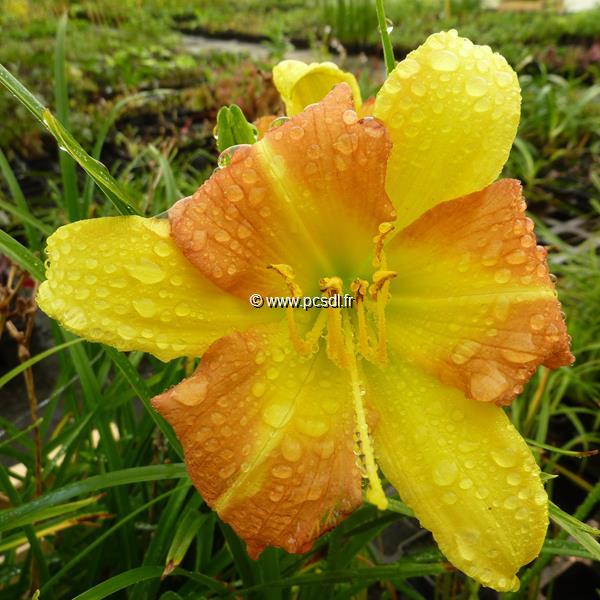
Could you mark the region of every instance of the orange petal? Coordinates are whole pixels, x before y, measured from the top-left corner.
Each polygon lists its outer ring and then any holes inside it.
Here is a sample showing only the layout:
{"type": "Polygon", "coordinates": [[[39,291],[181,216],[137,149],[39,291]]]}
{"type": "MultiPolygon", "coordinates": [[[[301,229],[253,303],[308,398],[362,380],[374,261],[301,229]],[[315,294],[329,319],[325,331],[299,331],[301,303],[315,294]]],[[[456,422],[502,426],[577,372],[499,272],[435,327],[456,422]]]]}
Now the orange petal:
{"type": "Polygon", "coordinates": [[[215,343],[203,357],[199,368],[192,376],[154,400],[153,405],[173,426],[184,448],[187,467],[192,480],[206,501],[247,542],[249,554],[255,558],[266,546],[277,546],[294,553],[308,551],[316,537],[335,525],[361,503],[361,478],[353,450],[354,422],[351,403],[341,401],[350,391],[341,371],[321,354],[302,360],[290,347],[286,328],[274,328],[230,335],[215,343]]]}
{"type": "Polygon", "coordinates": [[[511,402],[541,363],[553,368],[572,363],[568,336],[553,282],[549,276],[545,249],[536,245],[532,222],[524,216],[525,207],[519,182],[512,180],[502,180],[476,193],[436,206],[395,237],[387,250],[389,266],[398,272],[397,282],[392,285],[388,312],[390,337],[398,352],[439,376],[444,383],[460,388],[471,398],[499,403],[511,402]]]}
{"type": "Polygon", "coordinates": [[[268,132],[262,140],[251,146],[238,149],[228,166],[219,170],[196,192],[191,200],[176,204],[171,210],[172,235],[188,259],[219,286],[243,297],[255,292],[271,293],[280,288],[280,277],[265,268],[269,264],[289,264],[293,269],[304,292],[317,291],[319,278],[325,275],[356,276],[355,267],[367,263],[372,249],[372,238],[381,222],[393,219],[393,209],[384,191],[385,169],[390,146],[384,127],[373,119],[359,121],[353,108],[351,88],[346,84],[339,84],[322,102],[307,109],[283,125],[268,132]]]}
{"type": "Polygon", "coordinates": [[[278,118],[277,115],[267,115],[258,118],[254,124],[258,131],[258,140],[262,139],[272,124],[274,120],[278,118]]]}

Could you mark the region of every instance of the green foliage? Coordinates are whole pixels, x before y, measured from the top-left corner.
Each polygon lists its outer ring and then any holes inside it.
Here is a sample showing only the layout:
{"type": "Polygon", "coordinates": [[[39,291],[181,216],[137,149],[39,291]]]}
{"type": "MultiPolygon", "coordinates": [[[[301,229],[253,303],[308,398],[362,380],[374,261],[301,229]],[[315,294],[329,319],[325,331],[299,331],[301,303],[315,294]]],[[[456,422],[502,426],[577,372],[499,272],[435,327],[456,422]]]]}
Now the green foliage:
{"type": "Polygon", "coordinates": [[[256,142],[257,138],[257,128],[248,122],[240,108],[236,104],[229,106],[225,106],[220,109],[217,115],[216,136],[218,150],[221,152],[233,146],[241,144],[252,144],[256,142]]]}

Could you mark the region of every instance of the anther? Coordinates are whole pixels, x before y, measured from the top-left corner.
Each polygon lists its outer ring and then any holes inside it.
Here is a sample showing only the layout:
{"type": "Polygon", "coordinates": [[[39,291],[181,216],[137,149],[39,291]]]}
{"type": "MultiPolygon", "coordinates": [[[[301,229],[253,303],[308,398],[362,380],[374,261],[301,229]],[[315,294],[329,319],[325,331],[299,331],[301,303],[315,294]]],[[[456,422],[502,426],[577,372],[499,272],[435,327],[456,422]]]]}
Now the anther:
{"type": "Polygon", "coordinates": [[[271,264],[266,267],[275,271],[282,276],[293,298],[299,297],[303,296],[301,288],[295,283],[295,274],[293,270],[289,265],[285,264],[271,264]]]}
{"type": "MultiPolygon", "coordinates": [[[[343,323],[342,312],[338,309],[331,307],[326,307],[327,319],[327,356],[342,368],[348,367],[348,358],[345,346],[343,332],[343,323]]],[[[343,283],[340,277],[335,276],[331,277],[325,277],[320,280],[320,289],[330,297],[337,295],[341,295],[343,290],[343,283]]]]}
{"type": "Polygon", "coordinates": [[[377,270],[373,275],[373,283],[369,289],[371,295],[373,299],[376,299],[380,290],[382,290],[383,286],[392,279],[397,276],[397,272],[393,271],[385,270],[377,270]]]}
{"type": "Polygon", "coordinates": [[[328,296],[341,295],[343,287],[343,283],[340,277],[334,276],[332,277],[325,277],[321,279],[319,283],[321,291],[328,294],[328,296]]]}
{"type": "Polygon", "coordinates": [[[385,240],[394,229],[393,223],[384,222],[379,225],[378,229],[379,233],[372,239],[375,245],[373,264],[374,268],[386,268],[386,263],[385,257],[383,250],[385,240]]]}

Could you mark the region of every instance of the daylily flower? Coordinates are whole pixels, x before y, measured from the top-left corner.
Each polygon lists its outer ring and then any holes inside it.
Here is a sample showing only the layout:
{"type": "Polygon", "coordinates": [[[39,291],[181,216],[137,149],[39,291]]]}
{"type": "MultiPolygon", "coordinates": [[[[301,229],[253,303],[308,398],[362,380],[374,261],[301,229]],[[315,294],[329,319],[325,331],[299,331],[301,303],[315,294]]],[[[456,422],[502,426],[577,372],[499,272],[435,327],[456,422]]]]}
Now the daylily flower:
{"type": "Polygon", "coordinates": [[[37,299],[43,310],[79,335],[126,350],[145,350],[164,360],[182,356],[203,356],[195,374],[153,400],[155,408],[170,421],[183,445],[189,475],[207,503],[244,539],[253,558],[268,545],[299,553],[361,504],[363,475],[368,499],[385,509],[386,503],[376,464],[455,566],[485,585],[504,591],[518,588],[517,570],[538,555],[547,529],[547,499],[533,455],[500,406],[514,399],[540,363],[553,368],[572,362],[567,334],[543,249],[537,246],[518,181],[496,180],[509,152],[519,119],[520,95],[517,77],[502,57],[451,32],[435,34],[397,66],[376,97],[373,118],[358,119],[351,84],[339,82],[324,98],[299,112],[293,97],[292,118],[252,146],[243,147],[192,196],[173,205],[168,219],[129,217],[100,218],[66,225],[48,239],[49,267],[37,299]],[[250,307],[248,296],[315,295],[353,293],[354,307],[299,311],[250,307]]]}

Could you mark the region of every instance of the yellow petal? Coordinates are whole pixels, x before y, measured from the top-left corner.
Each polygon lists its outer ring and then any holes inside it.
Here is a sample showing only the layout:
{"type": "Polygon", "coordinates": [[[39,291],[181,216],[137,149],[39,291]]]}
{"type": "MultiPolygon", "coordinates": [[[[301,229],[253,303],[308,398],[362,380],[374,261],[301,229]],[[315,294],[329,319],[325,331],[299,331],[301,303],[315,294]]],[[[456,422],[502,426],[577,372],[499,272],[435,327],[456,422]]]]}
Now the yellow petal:
{"type": "Polygon", "coordinates": [[[277,64],[273,69],[273,80],[285,104],[287,115],[292,116],[298,114],[307,106],[320,101],[338,84],[342,82],[348,83],[352,89],[355,108],[359,109],[361,105],[361,96],[359,86],[353,74],[341,70],[336,64],[329,62],[307,64],[296,60],[286,60],[277,64]]]}
{"type": "Polygon", "coordinates": [[[367,367],[368,389],[367,401],[379,415],[372,432],[377,459],[388,480],[395,486],[404,502],[412,508],[423,526],[432,532],[441,550],[454,565],[484,585],[500,591],[515,590],[518,586],[517,570],[537,556],[544,540],[548,522],[547,497],[540,480],[539,469],[527,445],[499,406],[470,401],[458,390],[443,386],[437,379],[399,360],[393,353],[385,368],[367,367]]]}
{"type": "Polygon", "coordinates": [[[501,55],[492,53],[490,47],[473,45],[468,39],[458,37],[455,31],[436,33],[400,63],[388,78],[377,96],[374,115],[383,121],[390,132],[393,148],[388,164],[386,190],[398,211],[398,226],[405,226],[437,203],[482,189],[497,178],[507,158],[515,136],[520,116],[520,88],[516,74],[501,55]]]}
{"type": "Polygon", "coordinates": [[[517,395],[539,365],[543,364],[551,368],[569,364],[574,360],[569,350],[569,339],[552,280],[549,275],[545,249],[536,245],[532,222],[525,217],[521,186],[516,180],[501,180],[476,193],[438,205],[429,211],[395,237],[386,249],[389,265],[398,275],[387,310],[390,342],[402,355],[438,377],[445,383],[459,388],[469,397],[481,401],[508,403],[517,395]]]}
{"type": "Polygon", "coordinates": [[[235,329],[247,327],[261,320],[274,317],[274,311],[252,309],[247,303],[226,294],[207,280],[187,261],[170,236],[170,227],[167,220],[132,217],[103,218],[81,221],[61,227],[47,240],[48,261],[47,280],[39,288],[37,301],[41,309],[71,331],[89,340],[104,343],[122,350],[139,350],[149,352],[164,360],[182,356],[197,356],[217,338],[235,329]]]}
{"type": "Polygon", "coordinates": [[[315,538],[335,525],[361,504],[361,478],[353,450],[354,421],[351,402],[343,400],[351,394],[345,376],[323,353],[303,360],[291,349],[286,327],[272,326],[226,337],[211,346],[194,375],[152,401],[154,406],[173,426],[185,452],[185,460],[191,478],[203,497],[246,542],[251,556],[255,557],[267,546],[277,546],[296,554],[309,550],[315,538]]]}

